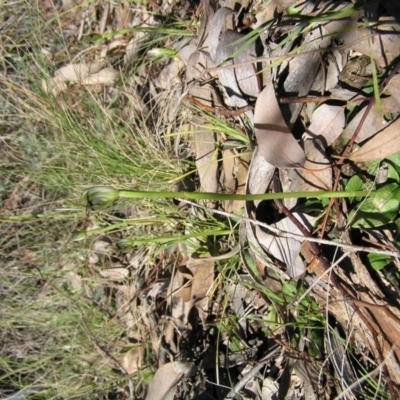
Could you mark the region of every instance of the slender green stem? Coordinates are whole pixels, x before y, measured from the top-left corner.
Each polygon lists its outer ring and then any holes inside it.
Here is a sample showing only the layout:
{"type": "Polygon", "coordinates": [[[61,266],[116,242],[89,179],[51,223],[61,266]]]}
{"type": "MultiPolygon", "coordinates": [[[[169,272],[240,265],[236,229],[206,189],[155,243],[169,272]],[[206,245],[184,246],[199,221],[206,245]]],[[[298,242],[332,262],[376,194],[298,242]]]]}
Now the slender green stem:
{"type": "Polygon", "coordinates": [[[274,193],[258,194],[229,194],[200,192],[157,192],[133,191],[119,190],[119,198],[179,198],[201,200],[244,200],[269,200],[291,198],[338,198],[363,197],[374,194],[373,192],[363,191],[319,191],[297,192],[274,193]]]}
{"type": "Polygon", "coordinates": [[[133,199],[150,198],[180,198],[198,200],[216,200],[220,201],[227,200],[241,200],[245,201],[258,200],[269,200],[291,198],[341,198],[362,197],[374,195],[376,192],[362,191],[316,191],[275,193],[257,194],[230,194],[199,192],[140,191],[128,190],[120,190],[107,186],[98,186],[86,190],[82,196],[82,205],[89,207],[93,210],[98,210],[112,204],[117,200],[121,198],[133,199]]]}

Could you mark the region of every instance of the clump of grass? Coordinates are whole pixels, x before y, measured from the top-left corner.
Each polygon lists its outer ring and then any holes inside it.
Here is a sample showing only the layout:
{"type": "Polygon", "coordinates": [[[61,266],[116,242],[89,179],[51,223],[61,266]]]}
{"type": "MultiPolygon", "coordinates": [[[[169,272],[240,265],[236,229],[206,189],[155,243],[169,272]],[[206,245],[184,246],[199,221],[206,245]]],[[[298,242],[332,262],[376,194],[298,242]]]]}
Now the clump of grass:
{"type": "MultiPolygon", "coordinates": [[[[2,340],[0,390],[30,388],[43,398],[105,398],[117,388],[125,388],[129,379],[122,374],[115,362],[125,351],[128,343],[125,322],[111,317],[118,306],[119,286],[100,278],[87,261],[93,244],[92,240],[76,243],[71,240],[74,233],[89,225],[104,227],[113,216],[97,213],[85,218],[84,210],[77,200],[82,190],[90,185],[114,184],[123,186],[133,185],[142,191],[152,187],[169,188],[172,181],[182,174],[184,166],[175,159],[172,150],[173,142],[163,137],[162,126],[155,111],[147,115],[137,107],[129,80],[137,72],[140,62],[130,66],[130,75],[121,76],[114,87],[95,90],[77,85],[55,96],[45,90],[43,82],[49,83],[58,67],[73,62],[86,60],[78,54],[84,54],[88,44],[82,41],[69,46],[62,26],[70,20],[72,14],[57,12],[55,8],[41,9],[29,2],[23,2],[23,6],[7,5],[1,12],[9,18],[8,30],[2,33],[2,52],[7,72],[0,75],[1,110],[3,115],[1,144],[0,198],[2,226],[0,246],[3,272],[0,287],[2,310],[0,321],[2,340]],[[53,59],[49,56],[61,50],[60,58],[53,59]]],[[[150,204],[159,214],[171,210],[168,201],[150,204]]],[[[145,208],[150,215],[149,203],[144,201],[137,206],[145,208]]],[[[139,391],[141,379],[137,378],[132,388],[139,391]]],[[[161,37],[164,27],[160,26],[155,33],[161,37]]],[[[183,32],[182,27],[172,33],[176,35],[183,32]]],[[[143,94],[149,82],[143,81],[143,94]]]]}

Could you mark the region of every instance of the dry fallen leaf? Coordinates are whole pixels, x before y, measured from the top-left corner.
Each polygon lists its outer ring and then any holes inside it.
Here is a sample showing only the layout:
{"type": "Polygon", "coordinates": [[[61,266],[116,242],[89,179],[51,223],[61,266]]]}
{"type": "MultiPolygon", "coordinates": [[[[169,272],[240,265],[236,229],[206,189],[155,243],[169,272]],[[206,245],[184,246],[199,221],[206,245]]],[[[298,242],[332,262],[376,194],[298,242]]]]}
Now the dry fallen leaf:
{"type": "Polygon", "coordinates": [[[142,347],[138,347],[130,350],[123,356],[121,364],[127,372],[128,374],[132,374],[137,371],[140,370],[142,364],[142,360],[144,353],[143,349],[142,347]]]}
{"type": "Polygon", "coordinates": [[[312,121],[305,135],[307,138],[304,142],[304,149],[307,159],[304,165],[304,169],[289,170],[288,173],[291,183],[288,190],[293,191],[330,190],[332,186],[332,170],[325,151],[327,147],[335,141],[340,135],[343,129],[345,122],[345,117],[343,108],[326,104],[325,103],[312,113],[312,121]]]}
{"type": "Polygon", "coordinates": [[[400,138],[399,134],[400,126],[400,120],[399,118],[385,129],[378,133],[360,148],[348,157],[351,160],[355,162],[362,162],[382,159],[400,151],[400,138]]]}
{"type": "Polygon", "coordinates": [[[218,77],[226,92],[226,101],[229,106],[236,107],[243,107],[249,104],[244,96],[257,97],[259,90],[259,84],[253,67],[250,63],[244,64],[242,63],[254,59],[257,53],[255,43],[247,45],[242,41],[244,35],[232,30],[233,26],[233,11],[228,8],[224,7],[217,10],[211,22],[209,32],[209,45],[211,58],[216,65],[223,63],[227,65],[239,64],[235,69],[224,69],[218,70],[218,77]]]}
{"type": "MultiPolygon", "coordinates": [[[[192,122],[192,126],[191,145],[196,157],[196,165],[199,176],[202,189],[206,192],[218,192],[218,166],[216,141],[214,132],[207,128],[202,127],[203,122],[203,118],[194,116],[192,122]]],[[[203,71],[209,64],[208,60],[201,52],[197,51],[189,57],[186,73],[186,78],[188,82],[202,77],[203,71]]],[[[196,86],[192,87],[189,93],[193,98],[200,99],[204,105],[212,106],[212,92],[207,84],[202,86],[196,86]]],[[[210,201],[208,206],[213,206],[210,201]]]]}
{"type": "Polygon", "coordinates": [[[165,364],[158,369],[152,381],[149,386],[149,390],[145,400],[173,400],[177,385],[184,377],[194,376],[196,368],[194,363],[190,362],[177,361],[165,364]]]}
{"type": "MultiPolygon", "coordinates": [[[[244,154],[238,155],[233,149],[228,149],[223,152],[222,156],[223,174],[223,180],[222,185],[226,193],[245,194],[245,188],[248,172],[248,155],[244,154]]],[[[224,209],[228,212],[233,213],[238,213],[243,207],[245,201],[239,200],[227,200],[223,202],[224,209]]]]}
{"type": "Polygon", "coordinates": [[[307,130],[307,137],[314,138],[317,136],[322,136],[326,142],[325,146],[331,145],[340,135],[342,131],[345,124],[345,119],[344,108],[342,107],[325,104],[323,104],[314,111],[312,115],[312,120],[310,125],[307,130]]]}
{"type": "Polygon", "coordinates": [[[128,277],[129,275],[129,270],[126,268],[112,268],[108,269],[100,270],[99,272],[102,277],[112,280],[122,280],[128,277]]]}
{"type": "Polygon", "coordinates": [[[276,167],[283,168],[302,168],[306,159],[304,152],[293,136],[286,123],[282,115],[275,93],[273,84],[271,83],[263,89],[256,102],[254,113],[254,129],[261,155],[265,158],[266,161],[276,167]]]}
{"type": "Polygon", "coordinates": [[[193,276],[192,284],[191,289],[191,303],[192,305],[205,298],[207,295],[214,282],[214,274],[215,262],[210,259],[197,259],[190,257],[190,258],[187,264],[188,269],[192,272],[193,276]]]}
{"type": "MultiPolygon", "coordinates": [[[[400,114],[400,109],[398,101],[395,96],[390,96],[392,97],[382,98],[381,101],[382,111],[378,110],[375,104],[368,113],[358,134],[356,140],[357,143],[363,142],[373,136],[378,132],[387,127],[388,123],[383,116],[383,114],[387,113],[391,114],[394,119],[400,114]]],[[[343,133],[343,138],[351,138],[358,125],[363,117],[365,110],[365,108],[358,112],[358,113],[350,122],[345,129],[343,133]]]]}
{"type": "Polygon", "coordinates": [[[316,137],[312,139],[308,139],[304,141],[304,149],[307,159],[303,169],[291,169],[288,174],[291,180],[290,191],[303,191],[326,190],[331,190],[332,186],[332,168],[325,151],[326,143],[322,137],[316,137]]]}

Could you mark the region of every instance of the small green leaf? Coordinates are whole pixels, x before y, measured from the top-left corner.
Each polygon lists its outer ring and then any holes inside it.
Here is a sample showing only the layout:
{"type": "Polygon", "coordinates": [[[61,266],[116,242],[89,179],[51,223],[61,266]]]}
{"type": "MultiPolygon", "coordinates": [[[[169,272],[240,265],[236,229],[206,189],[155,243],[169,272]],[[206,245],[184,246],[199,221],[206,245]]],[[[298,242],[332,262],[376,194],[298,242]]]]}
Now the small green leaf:
{"type": "Polygon", "coordinates": [[[150,50],[149,50],[147,54],[150,58],[157,59],[157,58],[166,57],[170,58],[174,57],[177,53],[176,50],[167,48],[154,48],[150,50]]]}
{"type": "Polygon", "coordinates": [[[352,221],[352,227],[358,227],[362,226],[367,227],[378,227],[386,224],[395,218],[399,210],[400,186],[396,183],[391,183],[381,187],[375,192],[373,197],[368,198],[363,202],[358,210],[351,210],[349,217],[352,221]]]}
{"type": "Polygon", "coordinates": [[[351,177],[348,182],[345,189],[347,191],[362,190],[364,186],[364,182],[362,180],[358,175],[355,175],[351,177]]]}
{"type": "Polygon", "coordinates": [[[384,167],[388,168],[387,169],[387,180],[390,182],[394,182],[398,184],[399,182],[399,174],[392,162],[388,161],[386,161],[384,167]]]}
{"type": "Polygon", "coordinates": [[[398,152],[391,155],[386,158],[387,161],[391,162],[399,174],[400,172],[400,153],[398,152]]]}
{"type": "Polygon", "coordinates": [[[400,219],[396,219],[395,223],[395,227],[396,231],[395,241],[397,245],[400,245],[400,219]]]}
{"type": "Polygon", "coordinates": [[[265,320],[271,330],[273,330],[277,329],[279,325],[278,322],[278,315],[274,306],[272,304],[268,306],[265,316],[265,320]]]}
{"type": "Polygon", "coordinates": [[[148,368],[141,368],[143,369],[139,370],[139,373],[144,382],[148,384],[153,380],[154,374],[151,370],[151,369],[147,367],[148,368]]]}
{"type": "MultiPolygon", "coordinates": [[[[365,188],[365,184],[361,178],[357,175],[355,175],[351,177],[347,183],[345,190],[348,191],[362,190],[365,188]]],[[[360,198],[351,198],[349,199],[351,203],[355,201],[353,200],[360,200],[360,198]]]]}
{"type": "Polygon", "coordinates": [[[390,263],[390,257],[387,255],[373,253],[369,253],[367,257],[373,269],[377,270],[378,271],[382,269],[390,263]]]}

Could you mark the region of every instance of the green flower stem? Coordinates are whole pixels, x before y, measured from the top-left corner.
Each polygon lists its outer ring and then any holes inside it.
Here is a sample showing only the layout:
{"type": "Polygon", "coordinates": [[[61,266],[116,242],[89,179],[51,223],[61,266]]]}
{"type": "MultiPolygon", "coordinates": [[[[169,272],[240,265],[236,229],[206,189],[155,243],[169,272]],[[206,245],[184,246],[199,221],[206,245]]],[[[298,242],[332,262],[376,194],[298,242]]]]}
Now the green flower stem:
{"type": "Polygon", "coordinates": [[[363,197],[372,195],[376,192],[360,191],[316,191],[275,193],[257,194],[230,194],[199,192],[140,191],[128,190],[120,190],[107,186],[98,186],[86,190],[82,196],[82,205],[90,208],[93,210],[98,210],[112,204],[117,200],[121,198],[131,199],[154,198],[180,198],[198,200],[216,200],[220,201],[227,200],[242,200],[246,201],[253,200],[267,200],[291,198],[336,198],[363,197]]]}
{"type": "Polygon", "coordinates": [[[269,200],[291,198],[337,198],[364,197],[373,194],[373,192],[363,191],[318,191],[274,193],[256,194],[226,194],[218,193],[196,192],[157,192],[137,191],[119,190],[119,197],[132,199],[143,198],[180,198],[198,200],[217,200],[221,201],[226,200],[243,200],[247,201],[256,200],[269,200]]]}

